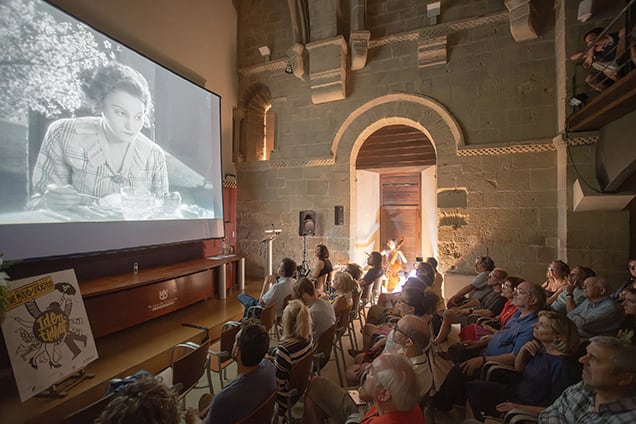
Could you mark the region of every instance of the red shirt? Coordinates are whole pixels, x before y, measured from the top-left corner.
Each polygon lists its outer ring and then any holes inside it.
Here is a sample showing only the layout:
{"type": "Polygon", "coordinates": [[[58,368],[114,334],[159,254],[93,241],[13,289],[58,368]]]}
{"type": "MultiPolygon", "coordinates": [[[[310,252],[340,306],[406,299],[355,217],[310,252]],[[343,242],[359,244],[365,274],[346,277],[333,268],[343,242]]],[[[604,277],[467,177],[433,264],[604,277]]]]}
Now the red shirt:
{"type": "Polygon", "coordinates": [[[511,316],[518,310],[516,306],[512,304],[511,300],[507,300],[499,316],[499,318],[501,321],[502,327],[503,327],[511,316]]]}
{"type": "Polygon", "coordinates": [[[378,410],[374,404],[364,417],[360,423],[361,424],[425,424],[423,415],[418,404],[410,411],[405,412],[397,411],[382,415],[378,415],[378,410]]]}

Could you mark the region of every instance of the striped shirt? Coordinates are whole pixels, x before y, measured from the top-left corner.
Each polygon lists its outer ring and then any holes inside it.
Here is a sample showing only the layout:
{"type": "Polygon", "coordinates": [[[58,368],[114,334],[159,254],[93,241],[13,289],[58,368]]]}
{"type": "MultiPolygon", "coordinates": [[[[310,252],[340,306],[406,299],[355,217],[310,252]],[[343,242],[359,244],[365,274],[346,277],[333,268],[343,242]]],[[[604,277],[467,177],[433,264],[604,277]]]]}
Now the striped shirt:
{"type": "MultiPolygon", "coordinates": [[[[308,355],[312,355],[313,351],[313,345],[311,340],[307,340],[291,337],[280,342],[276,349],[274,364],[276,368],[276,375],[279,391],[283,391],[288,389],[289,373],[292,367],[308,355]]],[[[286,410],[286,399],[279,394],[277,400],[279,407],[286,410]]],[[[299,397],[303,394],[298,394],[299,397]]]]}

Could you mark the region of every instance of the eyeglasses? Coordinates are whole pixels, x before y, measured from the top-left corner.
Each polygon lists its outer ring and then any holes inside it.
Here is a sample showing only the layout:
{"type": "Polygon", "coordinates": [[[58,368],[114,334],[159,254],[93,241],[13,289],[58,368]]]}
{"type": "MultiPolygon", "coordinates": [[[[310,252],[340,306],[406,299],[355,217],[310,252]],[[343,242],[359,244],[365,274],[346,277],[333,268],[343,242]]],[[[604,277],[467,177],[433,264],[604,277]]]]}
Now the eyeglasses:
{"type": "Polygon", "coordinates": [[[402,330],[400,329],[398,325],[397,324],[394,328],[394,332],[395,331],[399,333],[400,333],[405,336],[405,337],[410,339],[410,336],[402,330]]]}
{"type": "Polygon", "coordinates": [[[502,283],[502,287],[505,288],[512,288],[512,285],[509,283],[502,283]]]}

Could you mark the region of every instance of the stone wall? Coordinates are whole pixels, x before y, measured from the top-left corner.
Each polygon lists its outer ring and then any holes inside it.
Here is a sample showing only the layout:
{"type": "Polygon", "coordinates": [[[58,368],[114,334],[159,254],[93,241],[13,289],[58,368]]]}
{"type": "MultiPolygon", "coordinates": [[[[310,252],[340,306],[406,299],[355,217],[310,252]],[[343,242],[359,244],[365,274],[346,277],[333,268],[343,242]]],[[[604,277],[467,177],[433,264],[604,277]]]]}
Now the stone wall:
{"type": "MultiPolygon", "coordinates": [[[[274,243],[274,260],[287,256],[302,260],[303,237],[298,236],[298,211],[308,209],[317,210],[318,235],[307,240],[310,259],[316,242],[327,243],[337,264],[346,262],[358,246],[353,236],[355,227],[350,210],[356,199],[354,157],[367,136],[384,125],[403,123],[422,130],[436,147],[438,190],[465,190],[466,206],[438,209],[439,229],[438,249],[441,268],[471,273],[475,256],[489,253],[500,266],[538,282],[543,280],[547,263],[559,256],[557,184],[557,154],[552,141],[556,134],[554,33],[548,24],[536,41],[515,42],[509,31],[508,13],[498,1],[443,2],[440,25],[427,26],[421,8],[414,8],[410,1],[394,1],[394,8],[383,8],[383,2],[368,1],[367,20],[372,34],[365,66],[357,71],[346,70],[346,98],[317,104],[312,99],[311,67],[320,66],[309,57],[308,70],[301,79],[283,72],[284,55],[274,56],[269,66],[244,66],[241,70],[240,95],[258,83],[267,86],[272,96],[272,108],[276,117],[276,146],[269,161],[238,163],[239,250],[248,254],[248,274],[262,273],[263,231],[273,226],[284,231],[274,243]],[[333,205],[345,206],[345,226],[334,226],[333,205]],[[428,64],[420,52],[428,49],[447,63],[428,64]],[[404,11],[413,11],[414,19],[403,21],[404,11]]],[[[260,34],[279,50],[292,39],[291,28],[274,30],[253,10],[246,14],[239,8],[239,40],[246,40],[246,34],[260,34]]],[[[267,13],[285,14],[284,0],[266,2],[272,7],[267,13]]],[[[240,41],[238,57],[252,57],[251,47],[240,41]]],[[[275,16],[275,22],[285,22],[286,16],[275,16]]],[[[244,65],[255,63],[250,59],[240,59],[244,65]]]]}

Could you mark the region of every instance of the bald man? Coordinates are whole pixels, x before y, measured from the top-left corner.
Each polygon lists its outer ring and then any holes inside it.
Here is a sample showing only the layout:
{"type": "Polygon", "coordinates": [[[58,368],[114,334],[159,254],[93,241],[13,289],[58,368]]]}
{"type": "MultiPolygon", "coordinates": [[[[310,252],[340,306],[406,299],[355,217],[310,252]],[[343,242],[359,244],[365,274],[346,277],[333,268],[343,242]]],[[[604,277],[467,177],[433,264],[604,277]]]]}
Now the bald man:
{"type": "Polygon", "coordinates": [[[595,336],[615,336],[623,319],[623,310],[609,296],[611,292],[608,283],[605,279],[598,277],[588,277],[583,284],[583,295],[585,299],[579,306],[568,312],[567,317],[574,322],[577,327],[580,337],[588,339],[595,336]]]}

